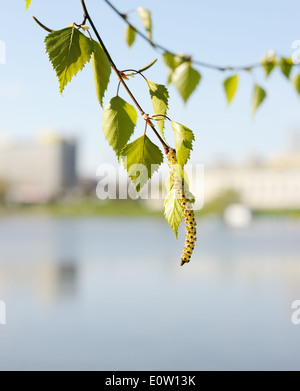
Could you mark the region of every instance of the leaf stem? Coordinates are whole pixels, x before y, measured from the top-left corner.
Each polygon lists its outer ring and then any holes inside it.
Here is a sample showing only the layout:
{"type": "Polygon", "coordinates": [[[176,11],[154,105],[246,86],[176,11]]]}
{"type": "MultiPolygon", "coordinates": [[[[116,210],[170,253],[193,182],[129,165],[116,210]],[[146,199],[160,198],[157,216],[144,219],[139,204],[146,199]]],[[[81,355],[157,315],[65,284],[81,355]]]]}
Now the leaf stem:
{"type": "MultiPolygon", "coordinates": [[[[109,53],[98,31],[95,26],[91,17],[90,16],[85,3],[85,0],[81,0],[82,8],[83,6],[84,16],[84,20],[88,20],[95,34],[105,53],[111,65],[111,66],[117,75],[121,83],[140,112],[141,115],[144,116],[145,112],[140,105],[127,85],[123,79],[121,74],[109,53]]],[[[163,146],[166,154],[168,153],[169,149],[169,147],[159,134],[155,128],[154,125],[149,122],[149,125],[163,146]]]]}
{"type": "Polygon", "coordinates": [[[132,72],[126,76],[136,76],[134,75],[138,74],[143,77],[146,82],[148,82],[147,78],[143,75],[141,71],[139,71],[132,69],[125,69],[127,70],[123,70],[122,73],[127,74],[125,73],[132,72]]]}

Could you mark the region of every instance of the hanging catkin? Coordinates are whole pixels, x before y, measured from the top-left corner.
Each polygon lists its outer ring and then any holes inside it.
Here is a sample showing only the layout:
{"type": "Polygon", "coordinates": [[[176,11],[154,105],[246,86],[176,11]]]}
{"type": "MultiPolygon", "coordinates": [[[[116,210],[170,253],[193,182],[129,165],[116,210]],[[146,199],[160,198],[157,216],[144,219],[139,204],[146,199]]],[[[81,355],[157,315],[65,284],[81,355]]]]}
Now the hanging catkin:
{"type": "Polygon", "coordinates": [[[194,249],[196,240],[196,223],[194,214],[194,210],[192,208],[192,204],[186,197],[183,183],[183,179],[181,174],[182,170],[180,168],[178,171],[178,165],[176,156],[176,152],[174,149],[170,149],[167,157],[170,171],[171,185],[173,185],[176,191],[176,195],[183,213],[184,219],[185,220],[186,234],[185,244],[181,258],[181,266],[190,261],[192,253],[194,249]]]}

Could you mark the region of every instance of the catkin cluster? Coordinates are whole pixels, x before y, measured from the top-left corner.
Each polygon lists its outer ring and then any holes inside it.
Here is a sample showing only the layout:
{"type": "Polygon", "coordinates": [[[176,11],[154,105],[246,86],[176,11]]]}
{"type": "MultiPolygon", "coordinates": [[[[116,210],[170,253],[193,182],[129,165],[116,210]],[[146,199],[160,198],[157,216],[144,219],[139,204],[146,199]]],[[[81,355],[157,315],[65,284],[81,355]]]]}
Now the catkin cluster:
{"type": "Polygon", "coordinates": [[[181,266],[186,263],[190,262],[191,256],[195,246],[196,238],[196,223],[193,209],[192,208],[192,203],[186,198],[184,190],[182,174],[178,172],[178,166],[177,162],[176,153],[174,149],[170,149],[167,157],[170,171],[171,183],[174,187],[176,191],[176,194],[182,210],[185,222],[186,230],[186,236],[184,249],[181,258],[181,266]]]}

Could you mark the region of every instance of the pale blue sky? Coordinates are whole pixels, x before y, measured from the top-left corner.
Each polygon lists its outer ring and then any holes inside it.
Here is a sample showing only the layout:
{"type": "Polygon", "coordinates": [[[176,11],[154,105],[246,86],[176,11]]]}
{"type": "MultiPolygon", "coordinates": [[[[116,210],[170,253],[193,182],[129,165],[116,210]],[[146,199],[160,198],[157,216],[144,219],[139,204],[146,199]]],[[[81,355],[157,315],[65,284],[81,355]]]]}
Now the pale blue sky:
{"type": "MultiPolygon", "coordinates": [[[[99,164],[115,162],[114,152],[105,141],[102,130],[102,111],[95,96],[91,66],[87,66],[66,89],[62,98],[59,93],[57,80],[43,48],[46,32],[33,23],[33,14],[52,29],[65,28],[68,22],[82,22],[82,12],[79,0],[33,0],[30,9],[25,13],[24,0],[12,1],[0,0],[1,11],[0,40],[5,42],[7,50],[7,65],[0,65],[0,134],[2,138],[8,136],[18,140],[33,139],[40,129],[51,128],[61,131],[64,135],[75,135],[80,141],[80,171],[94,175],[99,164]]],[[[192,157],[193,162],[208,162],[216,158],[241,159],[246,156],[256,154],[268,156],[286,147],[289,133],[296,129],[300,130],[300,100],[293,86],[276,70],[267,81],[260,69],[252,75],[241,74],[238,93],[231,106],[227,109],[222,84],[224,78],[228,75],[203,68],[197,68],[202,74],[201,84],[185,106],[176,90],[170,86],[170,117],[194,130],[197,139],[192,157]],[[250,110],[253,78],[265,88],[269,96],[254,118],[250,117],[250,110]]],[[[124,12],[142,5],[152,11],[154,40],[177,52],[192,54],[196,59],[223,65],[241,65],[257,62],[270,48],[285,56],[292,56],[292,41],[300,40],[299,1],[260,1],[242,2],[234,0],[223,1],[135,0],[113,0],[114,4],[124,12]]],[[[87,5],[112,56],[120,69],[142,67],[158,57],[159,61],[146,75],[150,80],[160,83],[166,82],[166,70],[160,56],[140,38],[130,50],[124,42],[124,22],[101,0],[86,0],[87,5]]],[[[153,112],[144,81],[135,79],[129,84],[147,112],[153,112]]],[[[104,101],[115,95],[117,83],[114,75],[104,101]]],[[[144,128],[141,120],[134,136],[139,137],[144,128]]],[[[130,20],[135,24],[140,23],[133,13],[130,20]]],[[[173,144],[172,133],[167,131],[168,141],[173,144]]],[[[125,93],[121,92],[122,97],[129,101],[125,93]]]]}

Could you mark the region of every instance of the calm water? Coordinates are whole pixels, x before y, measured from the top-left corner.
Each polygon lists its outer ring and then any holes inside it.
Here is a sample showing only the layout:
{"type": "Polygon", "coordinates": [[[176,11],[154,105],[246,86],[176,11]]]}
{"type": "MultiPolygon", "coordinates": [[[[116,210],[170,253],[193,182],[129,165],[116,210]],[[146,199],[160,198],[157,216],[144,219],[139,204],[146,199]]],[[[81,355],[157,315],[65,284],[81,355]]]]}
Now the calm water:
{"type": "Polygon", "coordinates": [[[292,302],[300,297],[300,222],[276,219],[255,221],[249,228],[238,230],[226,227],[216,219],[199,222],[199,239],[195,255],[189,265],[179,268],[179,261],[183,239],[182,233],[177,243],[165,222],[159,220],[82,218],[78,219],[50,218],[0,218],[0,300],[5,301],[7,308],[7,325],[0,325],[0,369],[7,370],[185,370],[300,369],[300,326],[291,324],[292,302]]]}

